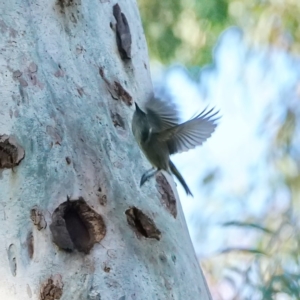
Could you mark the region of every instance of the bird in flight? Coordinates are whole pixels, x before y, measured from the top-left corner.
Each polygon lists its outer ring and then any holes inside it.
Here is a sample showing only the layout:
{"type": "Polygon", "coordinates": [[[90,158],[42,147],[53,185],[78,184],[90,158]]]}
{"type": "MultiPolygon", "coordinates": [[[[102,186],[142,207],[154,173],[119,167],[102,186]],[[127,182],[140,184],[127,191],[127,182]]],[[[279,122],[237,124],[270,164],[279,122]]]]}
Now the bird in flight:
{"type": "Polygon", "coordinates": [[[213,109],[208,110],[207,108],[187,121],[180,124],[178,112],[175,106],[170,103],[154,97],[148,99],[143,110],[135,101],[135,110],[132,121],[132,132],[139,146],[153,167],[141,176],[140,187],[148,180],[160,171],[163,170],[170,174],[174,174],[185,190],[187,194],[193,196],[188,186],[182,176],[173,163],[170,158],[171,155],[189,150],[201,145],[212,135],[217,125],[216,121],[219,119],[218,112],[213,109]]]}

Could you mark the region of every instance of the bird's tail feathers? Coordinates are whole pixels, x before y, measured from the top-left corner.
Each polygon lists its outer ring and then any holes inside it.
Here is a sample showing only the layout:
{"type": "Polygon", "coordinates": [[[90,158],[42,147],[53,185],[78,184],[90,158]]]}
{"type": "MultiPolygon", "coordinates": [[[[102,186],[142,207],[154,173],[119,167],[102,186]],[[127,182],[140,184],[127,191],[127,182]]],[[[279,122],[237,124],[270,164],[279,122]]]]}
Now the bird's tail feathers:
{"type": "Polygon", "coordinates": [[[174,174],[185,190],[187,194],[187,195],[191,195],[193,198],[193,195],[190,190],[182,176],[175,166],[172,162],[173,161],[169,160],[169,164],[171,172],[174,174]]]}

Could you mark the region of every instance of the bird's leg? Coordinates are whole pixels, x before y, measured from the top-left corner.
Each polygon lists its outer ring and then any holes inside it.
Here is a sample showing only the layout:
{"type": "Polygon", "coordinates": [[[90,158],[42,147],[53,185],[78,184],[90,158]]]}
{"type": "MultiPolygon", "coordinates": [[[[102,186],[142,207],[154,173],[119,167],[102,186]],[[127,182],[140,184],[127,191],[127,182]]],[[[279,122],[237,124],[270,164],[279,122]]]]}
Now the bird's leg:
{"type": "Polygon", "coordinates": [[[147,171],[142,175],[140,183],[140,187],[148,180],[153,176],[157,174],[160,170],[159,169],[151,168],[151,169],[147,171]]]}

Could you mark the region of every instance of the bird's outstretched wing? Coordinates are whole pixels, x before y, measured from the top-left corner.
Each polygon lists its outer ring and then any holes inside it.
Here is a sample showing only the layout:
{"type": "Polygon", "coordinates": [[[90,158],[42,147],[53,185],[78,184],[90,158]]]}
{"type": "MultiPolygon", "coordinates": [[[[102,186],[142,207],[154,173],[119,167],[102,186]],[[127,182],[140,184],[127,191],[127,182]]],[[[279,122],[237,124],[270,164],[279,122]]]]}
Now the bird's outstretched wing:
{"type": "Polygon", "coordinates": [[[220,118],[217,116],[218,111],[214,112],[212,108],[208,112],[206,108],[200,114],[189,120],[179,125],[174,126],[157,133],[157,138],[161,141],[165,141],[168,146],[170,154],[173,154],[189,150],[199,146],[209,138],[214,131],[217,125],[216,121],[220,118]]]}
{"type": "Polygon", "coordinates": [[[175,126],[179,124],[180,122],[178,111],[175,104],[170,101],[164,101],[157,98],[153,97],[147,101],[145,106],[146,110],[147,117],[150,125],[153,129],[154,132],[162,131],[175,126]]]}

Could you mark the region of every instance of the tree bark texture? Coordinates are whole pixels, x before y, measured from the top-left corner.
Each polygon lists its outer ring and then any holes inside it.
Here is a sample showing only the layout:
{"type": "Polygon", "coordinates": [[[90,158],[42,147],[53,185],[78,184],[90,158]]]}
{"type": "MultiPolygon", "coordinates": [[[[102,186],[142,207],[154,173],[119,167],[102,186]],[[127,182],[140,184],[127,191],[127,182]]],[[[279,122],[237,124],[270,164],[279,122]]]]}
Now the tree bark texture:
{"type": "Polygon", "coordinates": [[[141,188],[138,184],[142,174],[149,166],[134,140],[131,131],[131,120],[134,109],[132,105],[134,101],[141,103],[152,91],[147,50],[146,44],[136,3],[131,0],[120,1],[118,10],[110,0],[47,0],[33,1],[16,0],[0,2],[0,60],[1,64],[0,117],[0,298],[8,300],[45,299],[149,300],[158,299],[210,299],[210,295],[193,249],[173,181],[167,176],[160,175],[141,188]]]}

